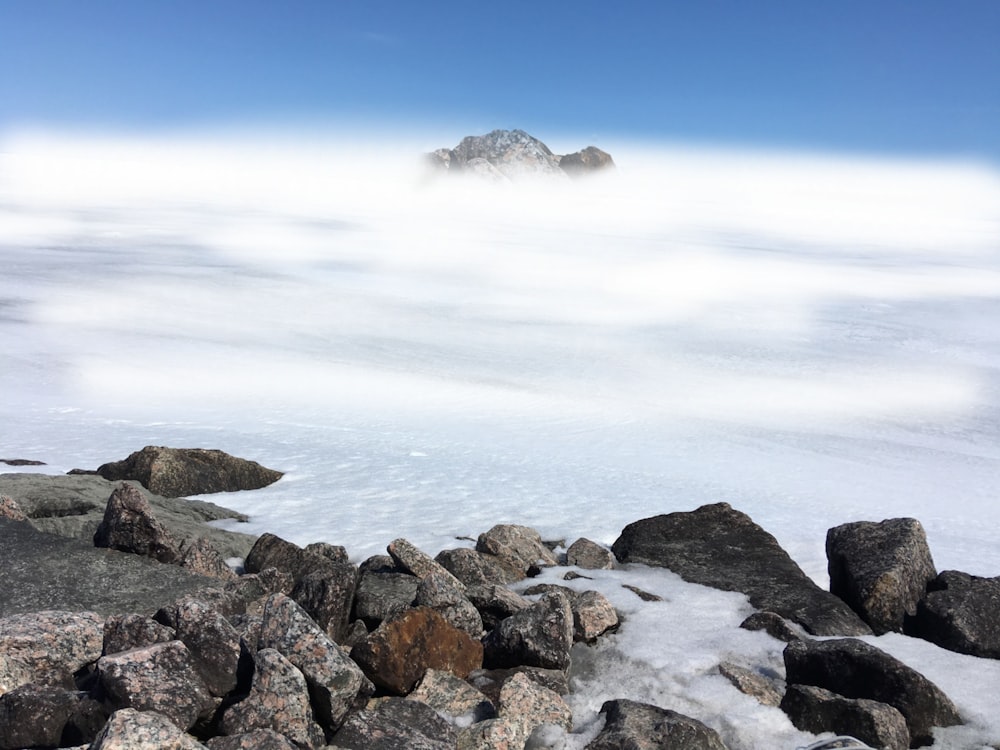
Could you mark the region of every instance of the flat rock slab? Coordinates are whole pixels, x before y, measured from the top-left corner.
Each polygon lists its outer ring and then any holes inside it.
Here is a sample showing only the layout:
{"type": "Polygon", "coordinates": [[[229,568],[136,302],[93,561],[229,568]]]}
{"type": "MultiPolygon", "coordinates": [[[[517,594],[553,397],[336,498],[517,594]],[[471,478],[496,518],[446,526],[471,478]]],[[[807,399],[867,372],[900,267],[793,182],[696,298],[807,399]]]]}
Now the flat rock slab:
{"type": "Polygon", "coordinates": [[[28,523],[0,519],[0,616],[49,610],[92,611],[105,615],[134,612],[151,614],[165,604],[183,596],[219,586],[219,580],[193,574],[178,566],[161,564],[148,558],[107,549],[99,549],[85,542],[39,531],[28,523]]]}
{"type": "Polygon", "coordinates": [[[629,524],[611,548],[621,563],[638,563],[668,568],[688,581],[724,590],[745,593],[754,607],[776,613],[799,624],[814,635],[871,635],[871,629],[840,599],[816,585],[780,546],[774,537],[752,521],[750,517],[725,503],[704,506],[692,512],[680,512],[657,516],[629,524]]]}
{"type": "MultiPolygon", "coordinates": [[[[38,529],[55,534],[77,538],[90,543],[103,518],[109,498],[119,484],[91,474],[51,475],[28,473],[0,474],[0,494],[10,496],[38,529]]],[[[199,538],[207,538],[224,557],[246,557],[257,537],[207,526],[208,521],[228,519],[247,521],[245,515],[204,500],[180,498],[165,498],[141,489],[149,501],[155,516],[178,542],[192,542],[199,538]]]]}

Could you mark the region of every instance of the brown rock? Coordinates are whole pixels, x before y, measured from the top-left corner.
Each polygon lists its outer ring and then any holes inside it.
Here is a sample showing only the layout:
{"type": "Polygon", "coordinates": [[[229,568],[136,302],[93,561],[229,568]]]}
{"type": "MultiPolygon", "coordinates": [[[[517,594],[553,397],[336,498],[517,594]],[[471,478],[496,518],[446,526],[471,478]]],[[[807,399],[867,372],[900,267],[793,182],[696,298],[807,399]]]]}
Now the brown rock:
{"type": "Polygon", "coordinates": [[[14,521],[26,521],[28,518],[13,499],[6,495],[0,495],[0,517],[7,518],[14,521]]]}
{"type": "Polygon", "coordinates": [[[405,611],[385,621],[371,634],[352,649],[351,656],[375,684],[392,692],[403,695],[408,694],[427,669],[444,670],[463,678],[482,664],[483,646],[479,641],[451,625],[433,609],[420,607],[405,611]]]}
{"type": "Polygon", "coordinates": [[[588,146],[580,151],[560,157],[559,165],[562,170],[572,177],[580,177],[599,172],[613,170],[616,166],[610,154],[594,146],[588,146]]]}
{"type": "Polygon", "coordinates": [[[94,536],[94,545],[151,557],[163,563],[177,563],[180,558],[180,551],[176,542],[165,527],[155,518],[148,500],[135,486],[124,482],[110,495],[103,519],[94,536]]]}

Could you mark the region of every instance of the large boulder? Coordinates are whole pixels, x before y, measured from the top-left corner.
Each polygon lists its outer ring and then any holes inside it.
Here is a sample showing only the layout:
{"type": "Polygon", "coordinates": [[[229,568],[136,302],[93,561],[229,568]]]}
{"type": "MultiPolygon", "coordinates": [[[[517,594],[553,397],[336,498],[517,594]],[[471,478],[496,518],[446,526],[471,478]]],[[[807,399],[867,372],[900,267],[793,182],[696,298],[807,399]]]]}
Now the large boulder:
{"type": "Polygon", "coordinates": [[[103,644],[103,617],[93,612],[43,611],[38,613],[13,615],[0,620],[0,694],[29,683],[70,688],[74,686],[73,673],[99,660],[103,644]]]}
{"type": "Polygon", "coordinates": [[[639,563],[668,568],[688,581],[720,589],[745,593],[754,607],[774,612],[802,625],[807,631],[815,635],[862,635],[871,633],[870,628],[840,599],[816,585],[780,546],[774,537],[752,521],[750,517],[725,503],[702,506],[693,512],[678,512],[645,519],[628,525],[611,548],[621,563],[639,563]]]}
{"type": "Polygon", "coordinates": [[[984,578],[957,571],[944,571],[929,584],[927,594],[919,603],[915,617],[908,621],[907,633],[923,638],[949,650],[980,657],[1000,659],[1000,578],[984,578]]]}
{"type": "Polygon", "coordinates": [[[465,586],[459,582],[449,572],[429,572],[421,581],[418,587],[414,601],[414,606],[426,606],[436,610],[451,624],[477,639],[482,636],[484,627],[482,618],[474,604],[467,598],[465,586]]]}
{"type": "Polygon", "coordinates": [[[506,565],[493,555],[482,553],[474,549],[464,548],[442,550],[434,559],[467,586],[479,586],[502,585],[523,579],[523,573],[506,565]]]}
{"type": "Polygon", "coordinates": [[[842,599],[878,634],[891,631],[902,632],[906,616],[915,614],[918,603],[936,572],[924,530],[919,521],[911,518],[897,518],[878,522],[854,522],[832,528],[827,532],[826,545],[831,592],[842,599]]]}
{"type": "Polygon", "coordinates": [[[571,544],[566,553],[566,564],[584,569],[598,570],[603,569],[614,569],[615,559],[613,553],[606,547],[586,538],[580,538],[571,544]]]}
{"type": "Polygon", "coordinates": [[[373,632],[354,646],[351,652],[352,659],[358,663],[372,682],[383,689],[401,695],[408,694],[429,668],[446,671],[463,678],[483,664],[483,645],[467,633],[451,625],[436,611],[427,607],[417,607],[402,612],[385,621],[373,632]]]}
{"type": "Polygon", "coordinates": [[[156,518],[146,497],[133,485],[126,483],[120,486],[111,494],[106,507],[104,518],[94,535],[94,546],[147,556],[164,563],[178,563],[181,556],[179,545],[168,531],[156,518]]]}
{"type": "Polygon", "coordinates": [[[564,670],[570,666],[570,653],[574,640],[574,620],[569,597],[561,592],[551,592],[543,595],[539,601],[505,619],[483,639],[485,665],[491,668],[508,668],[522,665],[564,670]]]}
{"type": "Polygon", "coordinates": [[[431,707],[416,701],[393,697],[389,697],[377,703],[374,707],[354,713],[348,718],[333,739],[336,747],[345,750],[436,750],[453,750],[456,746],[456,733],[454,728],[431,707]]]}
{"type": "Polygon", "coordinates": [[[166,716],[157,712],[127,708],[115,712],[90,746],[89,750],[204,750],[205,746],[196,741],[193,737],[182,730],[166,716]]]}
{"type": "Polygon", "coordinates": [[[496,712],[494,704],[485,695],[466,680],[446,671],[428,668],[421,679],[408,695],[407,699],[422,702],[456,723],[463,723],[469,720],[474,722],[494,717],[496,712]]]}
{"type": "Polygon", "coordinates": [[[521,579],[530,576],[536,575],[541,567],[555,566],[559,563],[550,549],[546,547],[537,531],[529,527],[512,524],[499,524],[477,537],[476,550],[481,553],[494,556],[507,568],[518,573],[521,579]]]}
{"type": "Polygon", "coordinates": [[[605,702],[600,710],[606,719],[604,727],[594,740],[586,746],[586,750],[620,750],[625,747],[631,750],[727,750],[716,732],[698,720],[658,706],[620,699],[605,702]]]}
{"type": "Polygon", "coordinates": [[[156,615],[173,629],[177,639],[183,642],[191,654],[195,668],[201,676],[212,695],[223,698],[236,687],[241,658],[240,635],[227,619],[214,608],[198,598],[186,597],[175,604],[162,610],[156,615]]]}
{"type": "Polygon", "coordinates": [[[610,154],[594,146],[588,146],[580,151],[559,157],[559,167],[571,177],[577,178],[600,172],[614,170],[615,164],[610,154]]]}
{"type": "Polygon", "coordinates": [[[151,618],[136,614],[113,615],[105,620],[102,655],[111,654],[178,639],[176,632],[173,628],[158,622],[151,618]]]}
{"type": "Polygon", "coordinates": [[[384,620],[410,607],[415,600],[421,579],[413,575],[400,571],[390,556],[373,556],[359,566],[358,581],[354,597],[352,618],[362,620],[368,629],[374,629],[384,620]]]}
{"type": "Polygon", "coordinates": [[[182,449],[154,446],[148,446],[121,461],[106,463],[97,468],[98,475],[112,481],[135,480],[154,493],[167,497],[178,497],[211,493],[258,489],[270,485],[282,477],[283,473],[260,465],[256,462],[232,456],[220,450],[208,449],[182,449]]]}
{"type": "Polygon", "coordinates": [[[848,638],[819,641],[801,641],[790,643],[784,650],[787,683],[818,686],[848,698],[873,700],[893,706],[905,717],[912,746],[932,744],[932,727],[957,725],[962,722],[958,710],[949,698],[927,678],[883,651],[860,640],[848,638]]]}
{"type": "Polygon", "coordinates": [[[798,729],[816,734],[827,732],[855,737],[872,746],[889,750],[907,750],[910,746],[910,734],[904,716],[893,706],[873,700],[848,698],[816,686],[790,685],[787,689],[780,706],[798,729]]]}
{"type": "Polygon", "coordinates": [[[64,747],[71,744],[89,744],[105,724],[107,716],[97,702],[91,699],[84,693],[61,688],[30,684],[21,686],[0,696],[0,750],[18,750],[22,748],[47,747],[64,747]]]}

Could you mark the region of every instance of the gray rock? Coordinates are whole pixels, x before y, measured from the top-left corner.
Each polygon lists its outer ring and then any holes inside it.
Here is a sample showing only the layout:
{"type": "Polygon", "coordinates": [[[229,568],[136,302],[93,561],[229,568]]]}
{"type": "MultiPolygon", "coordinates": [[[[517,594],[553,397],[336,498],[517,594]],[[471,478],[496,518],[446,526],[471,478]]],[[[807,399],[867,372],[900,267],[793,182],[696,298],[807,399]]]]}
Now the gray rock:
{"type": "Polygon", "coordinates": [[[404,572],[409,573],[421,579],[433,574],[450,578],[457,587],[464,589],[465,587],[458,579],[439,563],[405,539],[401,538],[395,540],[387,546],[387,550],[395,565],[404,572]]]}
{"type": "Polygon", "coordinates": [[[558,160],[545,144],[521,130],[495,130],[485,135],[466,137],[451,151],[449,172],[454,173],[468,168],[468,163],[476,159],[483,159],[507,178],[517,178],[532,175],[540,175],[564,177],[558,160]]]}
{"type": "Polygon", "coordinates": [[[94,546],[108,548],[150,557],[164,563],[177,563],[180,559],[179,545],[165,527],[155,518],[148,500],[136,487],[126,483],[114,490],[109,498],[103,519],[94,536],[94,546]]]}
{"type": "Polygon", "coordinates": [[[456,734],[454,728],[430,707],[416,701],[391,697],[380,701],[372,708],[353,713],[333,738],[336,747],[346,750],[398,750],[403,747],[409,750],[453,750],[456,745],[456,734]]]}
{"type": "Polygon", "coordinates": [[[220,579],[224,581],[237,579],[236,573],[227,564],[222,555],[207,538],[203,537],[189,543],[181,542],[179,564],[183,567],[201,575],[220,579]]]}
{"type": "Polygon", "coordinates": [[[715,731],[696,719],[656,706],[620,699],[605,702],[600,710],[606,717],[605,726],[594,740],[586,746],[586,750],[620,750],[625,747],[631,750],[727,750],[715,731]]]}
{"type": "Polygon", "coordinates": [[[906,633],[923,638],[949,650],[980,657],[998,659],[1000,655],[1000,578],[981,578],[957,571],[944,571],[930,583],[927,594],[919,603],[915,617],[907,623],[906,633]]]}
{"type": "Polygon", "coordinates": [[[869,699],[894,706],[906,719],[912,742],[916,746],[933,743],[932,728],[936,726],[949,726],[962,723],[957,708],[941,690],[925,677],[879,649],[856,639],[836,639],[824,641],[801,641],[790,643],[784,650],[787,683],[819,686],[848,698],[869,699]]]}
{"type": "Polygon", "coordinates": [[[270,485],[282,477],[282,472],[266,468],[255,462],[235,457],[218,450],[208,449],[179,449],[155,446],[147,446],[121,461],[106,463],[97,468],[97,474],[110,481],[135,480],[154,493],[166,497],[178,497],[211,493],[258,489],[270,485]]]}
{"type": "Polygon", "coordinates": [[[577,178],[597,173],[610,171],[615,169],[615,164],[610,154],[594,146],[588,146],[580,151],[560,157],[559,165],[562,170],[572,177],[577,178]]]}
{"type": "Polygon", "coordinates": [[[470,586],[466,592],[469,599],[479,612],[485,629],[492,630],[502,621],[517,612],[530,606],[532,602],[523,596],[512,591],[506,586],[491,584],[470,586]]]}
{"type": "Polygon", "coordinates": [[[178,639],[175,630],[148,617],[136,614],[113,615],[104,621],[103,655],[119,653],[123,651],[178,639]]]}
{"type": "Polygon", "coordinates": [[[504,684],[517,674],[522,674],[539,686],[544,687],[559,695],[567,695],[570,691],[567,671],[558,669],[549,669],[522,666],[506,669],[485,669],[475,670],[468,676],[468,682],[485,695],[495,705],[499,704],[501,691],[504,684]]]}
{"type": "Polygon", "coordinates": [[[247,573],[256,574],[268,568],[275,568],[290,575],[295,582],[303,576],[317,570],[325,570],[332,561],[323,553],[316,551],[307,551],[295,544],[270,533],[264,533],[256,540],[244,559],[244,569],[247,573]]]}
{"type": "Polygon", "coordinates": [[[318,568],[300,577],[293,588],[291,596],[336,643],[343,643],[347,636],[358,577],[358,569],[350,563],[336,563],[329,561],[324,568],[318,568]]]}
{"type": "Polygon", "coordinates": [[[362,564],[359,569],[358,583],[355,593],[352,619],[362,619],[369,630],[375,629],[384,620],[408,608],[413,604],[421,579],[409,574],[397,571],[392,563],[391,558],[386,557],[387,564],[382,564],[380,557],[362,564]]]}
{"type": "Polygon", "coordinates": [[[505,524],[497,525],[479,536],[476,547],[477,552],[495,556],[507,567],[519,572],[522,578],[532,575],[541,567],[557,565],[557,560],[555,556],[543,542],[537,531],[525,526],[505,524]]]}
{"type": "Polygon", "coordinates": [[[566,550],[566,564],[586,569],[613,569],[615,564],[614,554],[604,546],[585,538],[579,538],[566,550]]]}
{"type": "Polygon", "coordinates": [[[415,606],[426,606],[436,610],[451,624],[478,639],[482,636],[484,629],[483,620],[476,607],[466,596],[466,587],[459,582],[453,576],[442,569],[442,572],[434,571],[428,572],[422,579],[418,587],[414,601],[415,606]]]}
{"type": "MultiPolygon", "coordinates": [[[[83,540],[92,545],[94,534],[103,518],[109,497],[119,484],[94,475],[48,475],[19,473],[0,475],[0,492],[13,497],[34,526],[42,531],[83,540]]],[[[246,516],[204,500],[160,497],[135,484],[148,499],[156,517],[180,544],[189,544],[203,537],[207,538],[224,558],[245,556],[255,540],[253,536],[207,526],[207,522],[223,519],[247,520],[246,516]]]]}
{"type": "Polygon", "coordinates": [[[591,642],[604,633],[618,626],[619,620],[617,613],[606,597],[596,591],[578,592],[567,587],[551,584],[542,584],[530,587],[522,592],[527,596],[556,591],[561,592],[569,598],[573,616],[575,641],[591,642]]]}
{"type": "Polygon", "coordinates": [[[802,628],[790,622],[776,613],[763,611],[764,612],[756,612],[745,618],[739,627],[746,630],[755,631],[764,631],[774,638],[788,643],[802,639],[807,636],[802,628]]]}
{"type": "Polygon", "coordinates": [[[383,689],[399,695],[408,694],[427,669],[443,670],[464,678],[473,670],[482,666],[483,647],[479,640],[452,626],[435,610],[425,607],[419,607],[406,610],[386,620],[373,632],[353,647],[350,657],[360,666],[371,681],[383,689]]]}
{"type": "Polygon", "coordinates": [[[115,708],[134,708],[140,711],[157,711],[186,732],[199,720],[215,709],[216,704],[204,682],[196,670],[189,651],[181,641],[170,641],[101,657],[96,666],[101,686],[115,708]]]}
{"type": "Polygon", "coordinates": [[[250,732],[236,735],[215,737],[208,740],[206,744],[209,750],[299,750],[288,738],[271,729],[258,729],[250,732]]]}
{"type": "Polygon", "coordinates": [[[95,739],[89,750],[204,750],[205,746],[183,731],[166,716],[155,711],[139,711],[129,707],[115,712],[95,739]]]}
{"type": "Polygon", "coordinates": [[[262,729],[271,729],[283,735],[296,745],[308,748],[317,748],[325,745],[324,733],[314,718],[310,702],[308,685],[304,676],[291,662],[274,649],[264,648],[255,653],[255,669],[249,694],[244,699],[225,710],[221,720],[221,729],[225,734],[236,735],[262,729]]]}
{"type": "Polygon", "coordinates": [[[910,746],[910,734],[904,717],[896,708],[885,703],[864,699],[850,699],[819,687],[802,685],[790,685],[780,705],[797,729],[816,734],[827,732],[854,737],[873,747],[889,750],[907,750],[910,746]]]}
{"type": "Polygon", "coordinates": [[[31,747],[61,747],[72,744],[90,743],[106,722],[107,716],[96,702],[80,692],[32,684],[21,686],[0,696],[0,750],[18,750],[31,747]]]}
{"type": "Polygon", "coordinates": [[[494,556],[481,553],[476,550],[465,548],[442,550],[434,559],[467,586],[478,586],[501,585],[516,582],[524,577],[522,573],[505,564],[494,556]]]}
{"type": "Polygon", "coordinates": [[[719,664],[719,672],[723,676],[741,692],[758,700],[762,705],[777,706],[781,703],[782,697],[780,686],[776,681],[755,670],[728,662],[724,662],[719,664]]]}
{"type": "Polygon", "coordinates": [[[209,750],[299,750],[288,738],[271,729],[259,729],[250,732],[236,735],[215,737],[208,740],[206,744],[209,750]]]}
{"type": "Polygon", "coordinates": [[[902,632],[906,615],[915,614],[918,601],[923,597],[927,584],[935,577],[936,573],[924,530],[919,521],[909,518],[898,518],[878,522],[858,522],[845,524],[831,529],[827,532],[826,545],[831,592],[842,599],[878,634],[893,631],[902,632]]]}
{"type": "Polygon", "coordinates": [[[527,738],[524,736],[522,723],[513,718],[512,717],[489,719],[474,724],[461,730],[457,740],[457,750],[519,750],[526,747],[527,738]]]}
{"type": "Polygon", "coordinates": [[[513,719],[521,725],[523,736],[527,739],[539,727],[544,724],[553,725],[568,732],[572,727],[572,711],[559,694],[539,684],[523,673],[517,673],[504,683],[500,692],[498,711],[500,718],[513,719]]]}
{"type": "Polygon", "coordinates": [[[302,608],[291,599],[281,594],[275,594],[268,598],[264,609],[258,648],[274,648],[302,672],[309,686],[317,719],[326,732],[331,732],[339,727],[350,709],[373,693],[374,687],[364,675],[358,665],[311,620],[302,608]]]}
{"type": "Polygon", "coordinates": [[[153,613],[166,602],[190,593],[197,593],[219,585],[219,581],[194,574],[178,566],[161,564],[148,558],[112,550],[95,548],[92,544],[38,531],[27,524],[0,519],[0,535],[4,539],[0,549],[0,567],[4,572],[4,585],[0,587],[0,613],[5,615],[55,609],[78,611],[89,610],[105,615],[124,612],[153,613]],[[114,580],[115,586],[107,586],[108,580],[114,580]]]}
{"type": "Polygon", "coordinates": [[[20,614],[0,619],[0,694],[27,683],[72,688],[74,673],[99,659],[103,643],[103,618],[95,612],[44,611],[32,614],[20,614]]]}
{"type": "Polygon", "coordinates": [[[224,697],[236,687],[241,655],[240,635],[224,616],[203,601],[194,597],[186,597],[170,607],[169,620],[176,633],[176,638],[184,643],[191,655],[195,668],[213,696],[224,697]]]}
{"type": "Polygon", "coordinates": [[[814,635],[868,635],[872,631],[842,600],[817,586],[782,549],[774,537],[755,524],[747,515],[735,510],[725,503],[704,506],[692,512],[680,512],[648,518],[628,525],[611,548],[621,563],[641,563],[670,569],[686,580],[724,590],[745,593],[754,607],[775,612],[799,624],[814,635]]]}
{"type": "Polygon", "coordinates": [[[551,669],[567,669],[570,662],[570,650],[573,644],[573,616],[569,598],[560,592],[545,593],[538,602],[504,620],[483,639],[484,651],[484,662],[488,668],[500,668],[520,666],[534,666],[551,669]]]}
{"type": "Polygon", "coordinates": [[[307,545],[304,549],[305,553],[316,554],[334,563],[340,564],[349,562],[349,556],[345,547],[324,542],[314,542],[307,545]]]}
{"type": "Polygon", "coordinates": [[[446,671],[428,668],[413,690],[408,694],[407,699],[418,701],[429,706],[439,713],[455,718],[466,717],[474,722],[496,717],[495,705],[480,691],[466,681],[446,671]]]}

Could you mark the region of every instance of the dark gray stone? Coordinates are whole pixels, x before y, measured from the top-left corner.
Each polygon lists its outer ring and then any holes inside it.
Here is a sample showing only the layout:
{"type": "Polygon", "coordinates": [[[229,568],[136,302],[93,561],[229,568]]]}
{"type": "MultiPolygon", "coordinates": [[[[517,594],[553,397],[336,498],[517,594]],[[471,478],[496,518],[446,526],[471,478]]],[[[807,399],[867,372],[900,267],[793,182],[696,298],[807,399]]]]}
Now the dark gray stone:
{"type": "Polygon", "coordinates": [[[906,720],[913,747],[933,743],[932,728],[962,723],[957,708],[945,694],[927,678],[881,650],[857,639],[835,639],[823,641],[801,641],[790,643],[784,650],[787,683],[818,686],[848,698],[867,699],[889,704],[899,710],[906,720]]]}
{"type": "Polygon", "coordinates": [[[578,592],[570,588],[552,584],[541,584],[524,590],[524,596],[530,596],[555,591],[561,592],[569,598],[574,619],[574,641],[593,642],[597,637],[620,625],[617,613],[609,600],[597,591],[578,592]]]}
{"type": "Polygon", "coordinates": [[[842,599],[878,634],[893,631],[902,632],[906,616],[915,614],[918,601],[922,598],[928,583],[935,577],[936,572],[923,527],[915,518],[897,518],[878,522],[858,522],[845,524],[831,529],[827,532],[826,545],[831,592],[842,599]]]}
{"type": "Polygon", "coordinates": [[[639,563],[668,568],[686,580],[724,590],[745,593],[754,607],[775,612],[799,624],[814,635],[868,635],[872,631],[843,601],[816,585],[783,550],[773,536],[754,523],[747,515],[735,510],[725,502],[701,507],[694,511],[673,513],[642,520],[628,525],[612,548],[621,563],[639,563]]]}
{"type": "Polygon", "coordinates": [[[919,603],[915,617],[907,623],[906,633],[925,639],[952,651],[980,657],[998,659],[1000,654],[1000,578],[981,578],[957,571],[944,571],[930,583],[927,594],[919,603]]]}
{"type": "Polygon", "coordinates": [[[398,750],[403,747],[409,750],[454,750],[457,738],[454,728],[431,707],[417,701],[391,697],[380,701],[372,709],[359,711],[350,715],[333,739],[334,746],[347,750],[398,750]]]}
{"type": "Polygon", "coordinates": [[[98,704],[84,693],[51,687],[30,684],[21,686],[0,696],[0,750],[18,750],[31,747],[62,747],[79,744],[89,744],[105,724],[107,715],[98,704]]]}
{"type": "Polygon", "coordinates": [[[104,626],[103,655],[113,654],[132,649],[169,641],[177,640],[176,631],[171,627],[162,624],[148,617],[136,614],[113,615],[106,620],[104,626]]]}
{"type": "Polygon", "coordinates": [[[317,551],[308,551],[291,542],[266,532],[257,539],[245,557],[244,566],[246,573],[256,574],[268,568],[275,568],[292,576],[293,581],[297,581],[307,574],[320,570],[326,570],[335,563],[324,553],[317,551]]]}
{"type": "Polygon", "coordinates": [[[238,458],[215,449],[180,449],[155,446],[147,446],[121,461],[106,463],[97,468],[97,474],[111,481],[135,480],[154,493],[166,497],[178,497],[211,493],[258,489],[269,485],[281,478],[282,473],[262,466],[254,461],[238,458]]]}
{"type": "Polygon", "coordinates": [[[476,607],[466,596],[466,587],[445,570],[439,571],[434,570],[427,572],[420,582],[414,601],[415,606],[426,606],[436,610],[451,624],[478,639],[482,636],[484,628],[483,620],[476,607]]]}
{"type": "Polygon", "coordinates": [[[776,613],[775,612],[756,612],[749,616],[740,624],[740,628],[752,631],[763,631],[774,638],[788,643],[802,639],[806,636],[803,630],[776,613]]]}
{"type": "Polygon", "coordinates": [[[888,704],[872,700],[847,698],[819,687],[802,685],[789,685],[780,706],[798,729],[816,734],[827,732],[854,737],[873,747],[889,750],[907,750],[910,746],[910,734],[904,717],[897,709],[888,704]]]}
{"type": "Polygon", "coordinates": [[[198,598],[186,597],[170,607],[171,612],[162,614],[168,618],[176,633],[176,638],[184,643],[191,655],[195,667],[213,696],[223,697],[233,691],[237,684],[241,658],[240,635],[222,614],[198,598]]]}
{"type": "Polygon", "coordinates": [[[355,595],[352,619],[362,619],[369,630],[374,630],[381,622],[411,606],[415,600],[420,581],[416,576],[396,570],[390,558],[386,556],[379,556],[362,564],[359,569],[358,582],[355,595]]]}
{"type": "Polygon", "coordinates": [[[530,606],[532,602],[523,596],[512,591],[506,586],[491,584],[489,585],[477,585],[468,587],[466,593],[469,599],[479,612],[485,629],[492,630],[502,621],[517,612],[530,606]]]}
{"type": "Polygon", "coordinates": [[[545,593],[539,601],[504,620],[483,639],[485,666],[489,668],[503,668],[519,666],[535,666],[550,669],[565,669],[569,667],[574,634],[573,615],[569,597],[560,592],[545,593]]]}
{"type": "Polygon", "coordinates": [[[288,738],[271,729],[258,729],[253,731],[236,735],[210,738],[206,744],[209,750],[299,750],[288,738]]]}
{"type": "Polygon", "coordinates": [[[293,588],[291,596],[336,643],[344,643],[348,634],[358,575],[358,570],[353,564],[328,562],[325,567],[318,568],[300,577],[293,588]]]}
{"type": "Polygon", "coordinates": [[[164,563],[179,563],[180,555],[179,544],[156,518],[146,497],[133,485],[125,483],[113,491],[108,501],[103,519],[94,536],[94,546],[114,549],[150,557],[164,563]]]}
{"type": "Polygon", "coordinates": [[[586,750],[673,750],[727,750],[716,732],[698,720],[657,706],[619,699],[605,702],[600,710],[606,718],[605,726],[594,740],[586,746],[586,750]]]}

